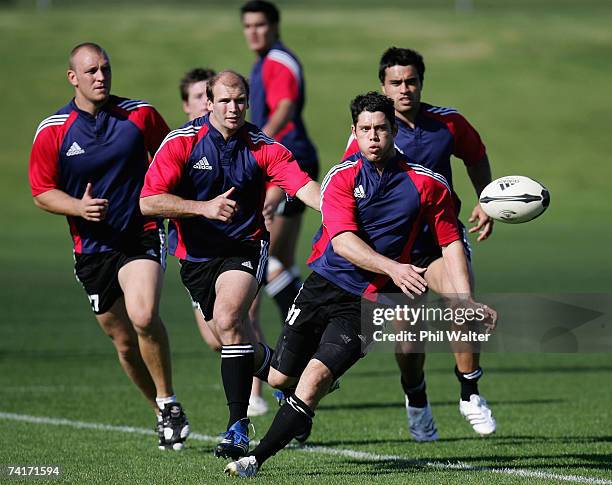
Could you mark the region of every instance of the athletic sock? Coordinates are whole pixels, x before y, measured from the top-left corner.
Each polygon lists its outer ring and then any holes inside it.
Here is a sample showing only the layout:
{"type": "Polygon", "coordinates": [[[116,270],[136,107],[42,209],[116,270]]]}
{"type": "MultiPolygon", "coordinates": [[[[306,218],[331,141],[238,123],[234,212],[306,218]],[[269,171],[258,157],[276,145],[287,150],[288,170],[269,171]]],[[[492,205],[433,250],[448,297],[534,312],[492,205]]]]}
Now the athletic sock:
{"type": "Polygon", "coordinates": [[[408,385],[404,379],[402,375],[401,380],[401,384],[405,394],[408,398],[409,406],[417,408],[423,408],[427,406],[428,402],[426,391],[426,384],[424,374],[420,382],[413,386],[408,385]]]}
{"type": "Polygon", "coordinates": [[[267,294],[274,299],[279,310],[283,321],[286,317],[290,308],[296,297],[301,286],[300,280],[293,275],[288,270],[284,270],[265,286],[267,294]]]}
{"type": "Polygon", "coordinates": [[[250,454],[255,456],[259,465],[282,449],[297,435],[298,435],[309,426],[315,414],[309,407],[293,394],[288,398],[286,403],[279,409],[268,431],[257,446],[250,454]]]}
{"type": "Polygon", "coordinates": [[[221,352],[221,373],[229,411],[229,417],[228,428],[237,421],[247,416],[247,411],[252,383],[254,366],[253,357],[254,350],[252,344],[236,344],[234,345],[223,345],[221,352]]]}
{"type": "Polygon", "coordinates": [[[161,411],[163,411],[166,404],[169,403],[173,403],[177,401],[175,394],[170,396],[164,397],[156,397],[155,401],[158,407],[161,411]]]}
{"type": "Polygon", "coordinates": [[[267,383],[270,368],[270,364],[274,353],[273,349],[267,345],[261,342],[258,343],[262,348],[264,352],[264,358],[259,368],[254,372],[254,376],[267,383]]]}
{"type": "Polygon", "coordinates": [[[461,387],[461,400],[466,401],[470,401],[470,396],[473,394],[479,395],[478,386],[478,379],[482,376],[483,372],[482,368],[478,367],[475,371],[468,373],[461,373],[455,365],[455,373],[460,383],[461,387]]]}

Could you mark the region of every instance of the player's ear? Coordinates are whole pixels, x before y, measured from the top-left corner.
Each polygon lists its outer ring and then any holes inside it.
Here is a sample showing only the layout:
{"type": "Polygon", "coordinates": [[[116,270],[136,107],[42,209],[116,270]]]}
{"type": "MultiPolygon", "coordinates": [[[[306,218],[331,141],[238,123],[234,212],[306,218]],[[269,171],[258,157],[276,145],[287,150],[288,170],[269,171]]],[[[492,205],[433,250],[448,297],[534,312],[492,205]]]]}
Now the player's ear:
{"type": "Polygon", "coordinates": [[[209,97],[207,100],[207,109],[209,112],[213,111],[213,102],[209,97]]]}
{"type": "Polygon", "coordinates": [[[67,72],[67,78],[69,82],[72,86],[77,87],[78,85],[77,77],[76,76],[76,72],[72,69],[68,69],[67,72]]]}
{"type": "Polygon", "coordinates": [[[188,107],[188,103],[187,101],[183,101],[182,104],[183,110],[185,114],[190,115],[190,112],[188,107]]]}
{"type": "Polygon", "coordinates": [[[351,124],[351,132],[354,137],[356,137],[356,128],[354,124],[351,124]]]}

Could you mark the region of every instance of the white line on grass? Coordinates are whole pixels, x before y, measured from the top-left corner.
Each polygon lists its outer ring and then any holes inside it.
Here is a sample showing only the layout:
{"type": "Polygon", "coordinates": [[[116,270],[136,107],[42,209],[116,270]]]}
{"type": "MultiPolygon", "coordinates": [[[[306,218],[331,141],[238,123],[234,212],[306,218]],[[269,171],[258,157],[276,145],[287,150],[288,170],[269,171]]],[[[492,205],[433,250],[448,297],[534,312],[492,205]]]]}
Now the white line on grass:
{"type": "MultiPolygon", "coordinates": [[[[397,455],[384,455],[354,450],[333,448],[321,446],[314,446],[290,447],[297,451],[347,457],[357,460],[364,460],[382,462],[397,462],[412,466],[425,467],[447,470],[455,469],[469,471],[483,471],[507,475],[513,475],[525,478],[535,478],[598,485],[612,485],[612,480],[594,478],[576,475],[564,475],[553,473],[528,470],[523,469],[499,468],[471,465],[459,462],[440,462],[410,459],[397,455]]],[[[38,424],[57,425],[83,429],[89,429],[148,435],[156,435],[155,431],[149,429],[70,420],[64,419],[0,412],[0,419],[38,424]]],[[[220,437],[195,433],[191,433],[189,439],[206,442],[217,442],[220,437]]]]}

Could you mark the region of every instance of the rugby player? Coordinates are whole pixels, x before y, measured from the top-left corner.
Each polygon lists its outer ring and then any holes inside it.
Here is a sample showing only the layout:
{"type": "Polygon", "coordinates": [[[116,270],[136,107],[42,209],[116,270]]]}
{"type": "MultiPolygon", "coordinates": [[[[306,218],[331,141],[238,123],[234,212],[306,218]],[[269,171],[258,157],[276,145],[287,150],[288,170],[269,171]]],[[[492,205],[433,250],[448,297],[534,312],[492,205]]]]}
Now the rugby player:
{"type": "Polygon", "coordinates": [[[392,140],[397,128],[392,101],[382,94],[371,92],[357,97],[351,102],[352,130],[360,150],[331,169],[323,181],[321,196],[322,225],[316,236],[309,262],[312,272],[305,282],[290,311],[277,345],[268,382],[275,387],[286,388],[298,385],[277,413],[270,428],[257,447],[248,455],[227,465],[224,471],[232,476],[253,477],[264,462],[311,426],[315,408],[334,382],[363,356],[373,337],[361,323],[362,296],[371,299],[380,293],[402,292],[408,295],[422,295],[426,289],[426,281],[421,275],[424,269],[410,264],[410,250],[414,239],[421,229],[420,217],[427,220],[441,248],[445,268],[456,295],[464,295],[461,304],[482,310],[491,325],[498,318],[495,311],[472,300],[468,269],[451,193],[443,177],[418,165],[413,165],[410,159],[396,151],[392,140]]]}
{"type": "Polygon", "coordinates": [[[161,220],[142,216],[137,202],[149,161],[169,130],[161,115],[147,102],[111,96],[111,65],[107,53],[99,45],[87,42],[77,45],[70,53],[67,77],[75,92],[74,98],[65,106],[41,122],[35,136],[30,158],[29,177],[35,205],[45,211],[66,216],[74,244],[75,274],[85,289],[98,323],[113,342],[122,368],[144,395],[156,413],[159,448],[181,449],[189,431],[189,425],[181,405],[177,402],[172,385],[171,358],[167,333],[158,311],[166,253],[164,228],[161,220]]]}
{"type": "MultiPolygon", "coordinates": [[[[187,115],[189,122],[208,113],[208,99],[206,95],[206,82],[216,74],[214,70],[202,68],[194,68],[186,73],[181,80],[179,87],[184,111],[187,115]]],[[[262,395],[262,381],[254,377],[247,413],[248,417],[263,415],[270,409],[262,395]]],[[[202,337],[213,351],[220,352],[222,345],[209,327],[198,307],[198,303],[192,302],[196,321],[202,337]]],[[[258,320],[253,320],[255,334],[259,341],[264,343],[263,334],[259,326],[258,320]]]]}
{"type": "Polygon", "coordinates": [[[248,82],[234,71],[222,71],[208,81],[207,91],[209,114],[194,120],[169,134],[160,147],[147,173],[141,195],[140,205],[144,215],[170,218],[169,233],[170,252],[181,260],[181,277],[193,300],[197,302],[206,320],[221,343],[221,373],[229,410],[227,430],[214,452],[218,456],[237,458],[247,453],[249,443],[247,409],[253,375],[266,381],[272,350],[264,344],[258,343],[252,333],[247,314],[261,284],[266,264],[269,236],[264,224],[262,209],[267,179],[284,190],[290,197],[296,197],[317,211],[320,206],[320,186],[300,169],[291,152],[245,120],[248,103],[248,82]]]}
{"type": "MultiPolygon", "coordinates": [[[[302,117],[305,100],[305,86],[303,70],[299,59],[280,41],[280,14],[275,4],[261,0],[253,0],[244,4],[241,9],[241,17],[244,35],[249,49],[256,54],[257,59],[250,74],[250,89],[251,121],[261,128],[263,132],[281,143],[291,151],[301,168],[313,179],[317,179],[319,167],[316,150],[308,136],[302,117]]],[[[275,186],[269,184],[266,208],[270,221],[270,255],[268,264],[266,292],[275,300],[283,321],[301,285],[300,271],[295,262],[295,251],[305,205],[299,199],[285,200],[284,194],[275,186]]]]}
{"type": "MultiPolygon", "coordinates": [[[[379,66],[379,76],[382,92],[393,100],[398,131],[394,141],[397,149],[418,163],[444,176],[452,189],[453,180],[450,160],[452,154],[464,162],[471,182],[478,197],[483,188],[491,182],[491,168],[484,144],[475,128],[455,109],[430,105],[421,101],[425,70],[424,58],[417,52],[410,49],[391,47],[383,53],[379,66]]],[[[397,346],[396,359],[401,372],[401,383],[404,393],[410,433],[416,441],[431,441],[439,439],[430,405],[427,398],[424,368],[425,354],[407,341],[397,346]]],[[[455,373],[460,383],[459,411],[479,435],[488,435],[496,430],[496,422],[486,401],[479,393],[478,382],[483,373],[479,353],[458,349],[455,353],[455,373]]],[[[427,269],[424,274],[429,288],[439,294],[453,293],[439,247],[432,238],[430,227],[425,226],[414,247],[412,258],[414,264],[427,269]]],[[[486,215],[479,203],[475,204],[468,221],[476,224],[468,230],[469,234],[479,232],[477,241],[487,240],[493,229],[493,220],[486,215]]],[[[471,250],[463,224],[459,221],[470,272],[470,280],[473,286],[473,276],[470,262],[471,250]]],[[[356,140],[351,140],[343,157],[358,151],[356,140]]],[[[453,191],[457,217],[460,209],[460,200],[453,191]]]]}

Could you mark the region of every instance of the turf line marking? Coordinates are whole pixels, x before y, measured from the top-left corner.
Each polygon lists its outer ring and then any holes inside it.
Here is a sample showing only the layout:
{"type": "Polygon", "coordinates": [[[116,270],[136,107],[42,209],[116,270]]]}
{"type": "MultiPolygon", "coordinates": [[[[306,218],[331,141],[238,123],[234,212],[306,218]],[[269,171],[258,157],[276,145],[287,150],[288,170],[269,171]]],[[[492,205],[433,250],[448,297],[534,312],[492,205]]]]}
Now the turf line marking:
{"type": "MultiPolygon", "coordinates": [[[[449,470],[453,469],[469,471],[483,471],[506,475],[512,475],[524,478],[535,478],[598,485],[612,485],[612,480],[594,478],[576,475],[566,475],[522,469],[499,468],[471,465],[459,462],[440,462],[410,459],[397,455],[384,455],[348,449],[340,449],[321,446],[299,446],[288,446],[296,451],[346,457],[358,460],[363,460],[383,462],[399,462],[410,466],[425,467],[449,470]]],[[[150,429],[70,420],[65,419],[0,412],[0,419],[11,421],[16,421],[39,424],[66,426],[79,429],[89,429],[147,435],[157,435],[155,431],[150,429]]],[[[199,441],[216,443],[220,437],[191,432],[189,439],[199,441]]]]}

